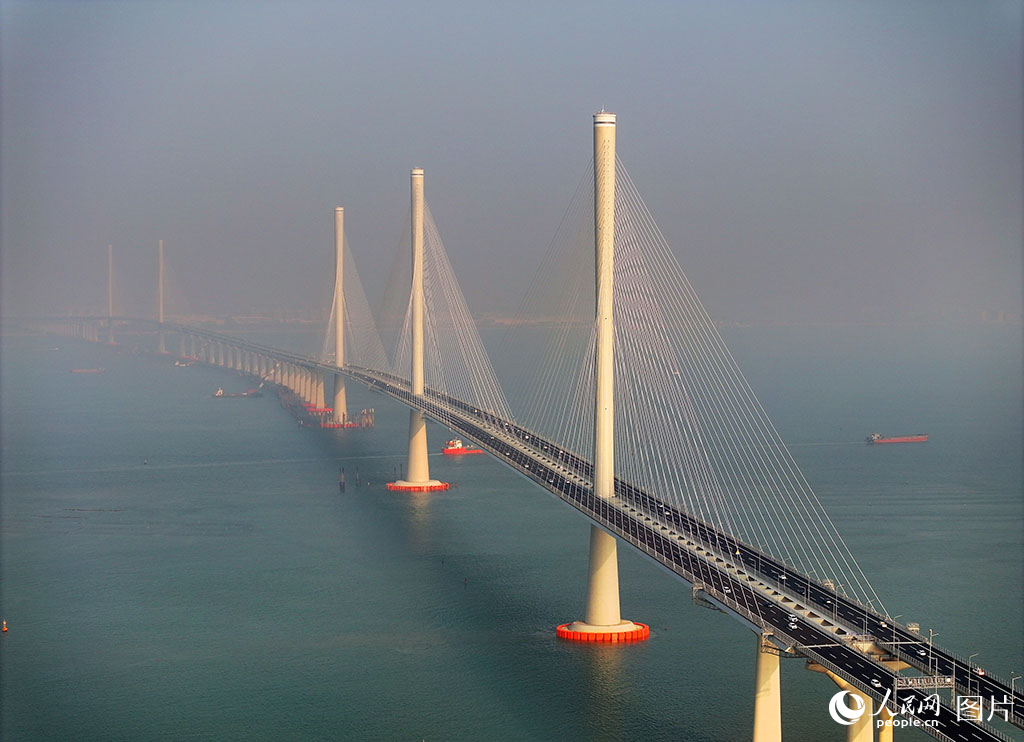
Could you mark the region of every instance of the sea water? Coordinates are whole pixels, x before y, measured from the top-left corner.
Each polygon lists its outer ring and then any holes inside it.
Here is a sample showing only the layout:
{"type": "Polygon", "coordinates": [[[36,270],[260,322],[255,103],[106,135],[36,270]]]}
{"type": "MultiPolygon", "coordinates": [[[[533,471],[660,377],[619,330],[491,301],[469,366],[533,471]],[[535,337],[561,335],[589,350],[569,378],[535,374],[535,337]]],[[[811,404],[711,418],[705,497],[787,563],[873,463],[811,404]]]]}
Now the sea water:
{"type": "MultiPolygon", "coordinates": [[[[623,615],[652,625],[650,641],[628,646],[580,646],[555,639],[553,626],[582,616],[589,526],[582,517],[490,457],[431,458],[432,476],[456,483],[449,492],[410,496],[383,489],[404,464],[407,412],[397,404],[350,383],[350,408],[375,407],[376,429],[320,431],[299,427],[274,397],[213,399],[213,390],[244,391],[249,381],[220,369],[174,366],[171,359],[51,337],[7,336],[1,345],[0,612],[10,630],[0,637],[0,736],[5,740],[749,740],[753,709],[754,635],[734,619],[692,603],[689,587],[625,545],[619,551],[623,615]],[[103,367],[103,374],[70,374],[70,369],[103,367]]],[[[1005,677],[1022,670],[1021,356],[1019,327],[731,328],[725,338],[802,469],[892,615],[934,630],[936,642],[1005,677]],[[884,434],[930,433],[925,444],[867,446],[863,437],[875,430],[884,434]]],[[[797,659],[783,661],[784,735],[795,740],[845,740],[825,708],[836,688],[797,659]]],[[[449,431],[433,423],[428,428],[432,452],[438,452],[449,431]]],[[[911,729],[900,738],[926,739],[911,729]]]]}

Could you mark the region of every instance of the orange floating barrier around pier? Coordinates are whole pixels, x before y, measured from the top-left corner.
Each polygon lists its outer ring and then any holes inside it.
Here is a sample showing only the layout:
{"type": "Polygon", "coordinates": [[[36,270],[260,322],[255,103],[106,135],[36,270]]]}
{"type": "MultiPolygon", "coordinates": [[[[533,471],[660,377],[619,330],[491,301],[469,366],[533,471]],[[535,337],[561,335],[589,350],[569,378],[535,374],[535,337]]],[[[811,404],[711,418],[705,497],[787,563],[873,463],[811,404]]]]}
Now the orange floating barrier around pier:
{"type": "Polygon", "coordinates": [[[563,624],[556,627],[556,635],[560,638],[572,641],[595,643],[626,643],[647,640],[650,635],[650,630],[648,625],[634,621],[637,628],[631,631],[611,632],[583,632],[569,630],[570,623],[563,624]]]}
{"type": "Polygon", "coordinates": [[[448,490],[452,484],[445,482],[439,482],[431,484],[425,484],[421,485],[413,484],[400,484],[396,482],[386,483],[386,488],[391,491],[422,492],[448,490]]]}

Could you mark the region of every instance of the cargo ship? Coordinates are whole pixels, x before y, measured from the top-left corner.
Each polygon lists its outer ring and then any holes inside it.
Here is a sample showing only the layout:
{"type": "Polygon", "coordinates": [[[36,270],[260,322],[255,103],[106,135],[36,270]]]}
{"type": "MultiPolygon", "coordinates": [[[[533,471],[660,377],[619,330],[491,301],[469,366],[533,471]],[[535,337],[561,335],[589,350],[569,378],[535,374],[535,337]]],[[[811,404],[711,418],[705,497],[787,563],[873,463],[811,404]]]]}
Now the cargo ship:
{"type": "Polygon", "coordinates": [[[872,433],[865,440],[871,444],[898,443],[923,442],[928,440],[928,434],[919,434],[904,436],[885,437],[878,433],[872,433]]]}
{"type": "Polygon", "coordinates": [[[223,388],[218,388],[218,390],[210,396],[217,398],[226,398],[249,397],[262,397],[263,395],[262,391],[257,388],[250,389],[245,392],[239,393],[225,393],[223,388]]]}
{"type": "Polygon", "coordinates": [[[479,454],[484,453],[483,450],[474,448],[467,448],[460,439],[454,439],[446,442],[445,446],[441,452],[445,455],[456,455],[479,454]]]}

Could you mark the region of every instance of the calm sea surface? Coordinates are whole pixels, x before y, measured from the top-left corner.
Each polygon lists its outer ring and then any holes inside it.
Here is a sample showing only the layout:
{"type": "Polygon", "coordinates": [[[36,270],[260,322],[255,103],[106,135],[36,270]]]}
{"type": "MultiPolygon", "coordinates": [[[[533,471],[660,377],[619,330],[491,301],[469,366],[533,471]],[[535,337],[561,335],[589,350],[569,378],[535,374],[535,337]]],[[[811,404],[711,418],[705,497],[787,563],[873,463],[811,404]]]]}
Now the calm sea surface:
{"type": "MultiPolygon", "coordinates": [[[[753,703],[754,636],[735,620],[692,604],[689,588],[626,547],[620,549],[623,615],[651,624],[651,641],[626,647],[580,647],[556,640],[552,627],[582,613],[589,527],[585,519],[489,457],[431,461],[433,475],[458,484],[449,492],[423,496],[391,494],[382,487],[404,461],[407,414],[402,407],[350,385],[350,406],[377,408],[377,428],[366,432],[300,429],[274,398],[212,399],[213,390],[242,391],[249,384],[227,372],[55,338],[5,337],[1,346],[0,611],[10,630],[0,637],[0,737],[6,740],[749,740],[753,703]],[[338,493],[337,468],[346,467],[348,492],[338,493]],[[70,374],[82,367],[105,367],[103,374],[70,374]]],[[[727,330],[726,340],[792,452],[892,614],[937,631],[938,642],[1004,677],[1024,670],[1022,614],[1022,383],[1020,327],[965,328],[796,328],[727,330]],[[871,447],[861,441],[870,432],[931,434],[926,444],[871,447]]],[[[834,686],[791,659],[783,663],[784,732],[788,740],[844,740],[846,734],[825,713],[834,686]]],[[[430,425],[430,449],[438,451],[447,430],[430,425]]],[[[904,730],[899,739],[928,739],[904,730]]]]}

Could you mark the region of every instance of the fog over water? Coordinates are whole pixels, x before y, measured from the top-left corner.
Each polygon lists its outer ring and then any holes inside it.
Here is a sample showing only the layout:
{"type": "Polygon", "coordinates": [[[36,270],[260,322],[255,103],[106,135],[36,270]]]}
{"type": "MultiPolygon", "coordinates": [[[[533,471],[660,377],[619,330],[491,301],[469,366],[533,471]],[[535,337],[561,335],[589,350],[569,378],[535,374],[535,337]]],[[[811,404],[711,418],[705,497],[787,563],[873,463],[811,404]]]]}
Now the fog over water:
{"type": "Polygon", "coordinates": [[[118,311],[152,313],[157,239],[166,242],[170,314],[316,314],[329,304],[333,207],[344,205],[348,238],[371,296],[380,292],[407,219],[409,168],[425,167],[428,200],[474,314],[513,313],[591,156],[591,114],[603,107],[618,114],[619,155],[714,318],[727,322],[1002,320],[1019,318],[1021,301],[1021,2],[738,2],[468,4],[464,3],[4,2],[2,9],[2,307],[5,314],[105,310],[106,245],[114,244],[118,311]]]}

